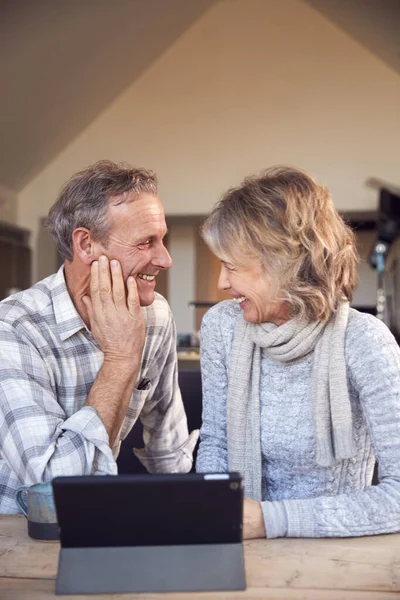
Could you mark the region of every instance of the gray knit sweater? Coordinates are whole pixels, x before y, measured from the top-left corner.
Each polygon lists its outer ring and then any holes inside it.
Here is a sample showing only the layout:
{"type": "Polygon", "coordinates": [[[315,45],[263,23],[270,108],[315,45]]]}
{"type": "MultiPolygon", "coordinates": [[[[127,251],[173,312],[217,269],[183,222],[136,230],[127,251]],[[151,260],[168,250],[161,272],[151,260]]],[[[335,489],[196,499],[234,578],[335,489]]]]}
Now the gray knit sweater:
{"type": "MultiPolygon", "coordinates": [[[[371,535],[400,531],[400,349],[387,327],[374,317],[351,309],[345,339],[345,354],[349,392],[353,415],[353,432],[357,453],[354,458],[336,462],[329,468],[317,466],[315,458],[315,443],[311,399],[311,375],[313,354],[289,363],[277,362],[263,353],[261,363],[260,407],[263,484],[262,505],[267,537],[334,537],[371,535]],[[376,457],[379,462],[379,486],[370,486],[376,457]]],[[[236,320],[242,309],[232,301],[225,301],[212,308],[203,319],[201,335],[201,363],[203,383],[203,422],[197,465],[197,472],[226,472],[228,468],[226,429],[226,403],[230,353],[236,320]]]]}

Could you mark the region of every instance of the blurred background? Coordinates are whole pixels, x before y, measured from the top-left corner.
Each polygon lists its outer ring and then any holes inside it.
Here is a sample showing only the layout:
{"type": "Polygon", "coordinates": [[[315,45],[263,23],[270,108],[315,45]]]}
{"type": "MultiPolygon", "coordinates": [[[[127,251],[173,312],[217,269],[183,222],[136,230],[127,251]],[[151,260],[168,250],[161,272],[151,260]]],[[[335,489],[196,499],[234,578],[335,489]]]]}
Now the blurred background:
{"type": "Polygon", "coordinates": [[[63,182],[75,172],[103,157],[156,170],[160,181],[160,196],[166,211],[169,230],[167,244],[175,266],[158,281],[157,288],[169,300],[178,326],[181,368],[197,367],[197,333],[204,310],[224,297],[216,289],[219,266],[199,236],[199,225],[223,192],[246,176],[278,162],[303,168],[330,188],[337,208],[356,230],[362,261],[359,268],[360,284],[352,305],[376,314],[378,289],[385,289],[383,317],[394,332],[400,331],[400,272],[398,234],[400,191],[400,0],[1,0],[0,9],[0,299],[53,273],[61,263],[54,246],[41,225],[63,182]],[[375,253],[382,241],[384,264],[375,253]]]}

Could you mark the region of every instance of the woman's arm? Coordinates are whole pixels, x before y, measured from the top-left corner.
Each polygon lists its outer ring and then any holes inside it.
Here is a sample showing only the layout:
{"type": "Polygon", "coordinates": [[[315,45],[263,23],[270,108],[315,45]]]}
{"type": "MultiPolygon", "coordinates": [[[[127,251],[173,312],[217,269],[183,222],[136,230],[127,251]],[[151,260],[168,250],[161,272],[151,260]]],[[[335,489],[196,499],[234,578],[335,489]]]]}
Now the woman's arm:
{"type": "Polygon", "coordinates": [[[400,349],[386,326],[376,319],[364,315],[358,317],[354,324],[350,323],[346,343],[347,372],[353,386],[357,390],[379,466],[379,485],[366,487],[363,491],[335,496],[262,503],[268,537],[340,537],[382,534],[400,531],[400,349]]]}
{"type": "Polygon", "coordinates": [[[221,331],[221,321],[224,303],[216,306],[209,310],[203,319],[201,330],[201,359],[203,412],[202,413],[202,427],[200,431],[200,442],[196,465],[196,472],[228,472],[228,462],[226,424],[226,406],[227,386],[226,351],[221,331]]]}

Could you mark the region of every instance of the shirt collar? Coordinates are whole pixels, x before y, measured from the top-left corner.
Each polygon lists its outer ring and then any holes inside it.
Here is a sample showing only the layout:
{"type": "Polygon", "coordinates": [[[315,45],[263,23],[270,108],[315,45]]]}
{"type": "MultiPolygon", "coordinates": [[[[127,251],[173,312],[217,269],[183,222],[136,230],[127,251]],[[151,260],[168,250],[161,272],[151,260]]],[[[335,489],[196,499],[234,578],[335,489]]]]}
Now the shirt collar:
{"type": "Polygon", "coordinates": [[[82,319],[78,313],[75,307],[67,288],[64,271],[64,266],[61,266],[55,275],[51,287],[51,294],[58,333],[61,340],[64,341],[82,329],[87,329],[82,319]]]}

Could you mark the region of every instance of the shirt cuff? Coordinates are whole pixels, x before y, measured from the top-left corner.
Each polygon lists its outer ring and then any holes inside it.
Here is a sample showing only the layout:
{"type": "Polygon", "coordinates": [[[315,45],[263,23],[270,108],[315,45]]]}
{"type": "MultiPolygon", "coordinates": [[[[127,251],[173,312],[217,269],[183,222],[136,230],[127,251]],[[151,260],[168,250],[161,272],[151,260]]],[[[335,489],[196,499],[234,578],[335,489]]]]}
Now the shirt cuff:
{"type": "Polygon", "coordinates": [[[151,473],[172,473],[177,472],[186,473],[190,471],[193,463],[193,452],[199,436],[199,430],[193,430],[183,444],[176,449],[168,453],[160,454],[152,453],[145,448],[141,449],[133,449],[134,453],[146,469],[151,473]]]}
{"type": "Polygon", "coordinates": [[[288,530],[288,520],[286,510],[283,502],[279,501],[262,501],[261,505],[263,513],[265,529],[267,538],[271,538],[286,537],[288,530]]]}
{"type": "Polygon", "coordinates": [[[96,445],[105,443],[109,447],[109,437],[104,425],[95,408],[90,406],[84,406],[84,407],[65,420],[61,426],[61,429],[66,431],[68,430],[83,435],[83,437],[96,445]]]}
{"type": "Polygon", "coordinates": [[[315,502],[314,498],[307,499],[287,500],[283,501],[286,510],[288,526],[287,533],[287,537],[301,537],[312,538],[319,537],[318,534],[313,509],[315,502]]]}
{"type": "Polygon", "coordinates": [[[79,435],[94,446],[97,451],[95,459],[93,462],[93,469],[92,474],[117,474],[117,467],[115,458],[112,450],[109,445],[109,437],[103,422],[94,407],[85,406],[63,422],[61,429],[67,432],[70,431],[79,435]]]}

